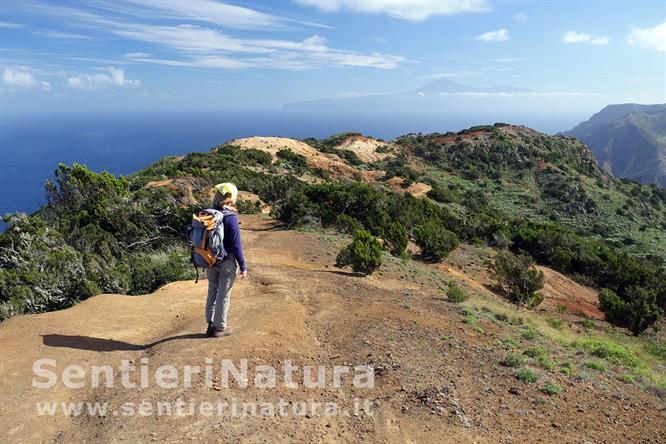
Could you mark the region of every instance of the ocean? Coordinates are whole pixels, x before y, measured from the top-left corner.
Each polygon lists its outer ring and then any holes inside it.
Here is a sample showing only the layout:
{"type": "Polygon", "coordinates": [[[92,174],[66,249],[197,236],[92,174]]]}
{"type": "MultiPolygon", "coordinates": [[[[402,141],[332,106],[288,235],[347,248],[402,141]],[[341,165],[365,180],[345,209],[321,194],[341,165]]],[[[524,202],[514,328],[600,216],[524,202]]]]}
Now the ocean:
{"type": "Polygon", "coordinates": [[[118,175],[125,175],[142,168],[167,155],[177,155],[195,151],[204,151],[231,139],[256,135],[302,138],[309,137],[326,137],[342,131],[353,131],[388,140],[410,132],[443,132],[462,129],[477,124],[491,123],[500,120],[505,122],[523,124],[548,133],[554,133],[569,129],[582,119],[574,116],[555,118],[523,117],[517,116],[498,119],[491,116],[448,114],[403,114],[343,115],[327,114],[315,115],[284,111],[243,111],[239,112],[199,112],[179,113],[171,112],[12,114],[0,114],[0,215],[12,212],[33,212],[45,203],[44,183],[53,173],[59,163],[71,164],[75,162],[83,164],[96,171],[106,171],[118,175]]]}

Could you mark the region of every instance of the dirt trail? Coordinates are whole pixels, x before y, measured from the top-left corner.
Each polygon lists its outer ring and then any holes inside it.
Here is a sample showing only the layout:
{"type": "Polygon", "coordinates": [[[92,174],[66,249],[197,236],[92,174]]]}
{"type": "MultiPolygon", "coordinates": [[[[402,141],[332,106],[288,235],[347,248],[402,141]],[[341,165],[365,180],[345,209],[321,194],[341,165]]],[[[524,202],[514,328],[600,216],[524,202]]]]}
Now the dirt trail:
{"type": "Polygon", "coordinates": [[[251,277],[236,283],[229,319],[237,334],[217,339],[202,338],[205,283],[181,282],[169,285],[151,295],[136,297],[109,295],[97,296],[65,311],[12,318],[0,325],[0,394],[0,442],[105,442],[114,441],[295,442],[369,441],[374,442],[602,442],[651,440],[657,442],[666,438],[666,421],[654,397],[611,381],[606,389],[586,382],[565,383],[565,396],[537,403],[538,389],[517,384],[510,370],[495,365],[505,352],[493,347],[494,339],[480,336],[470,327],[460,323],[458,311],[443,301],[428,276],[410,277],[396,260],[371,277],[359,278],[332,268],[337,248],[326,234],[281,231],[260,217],[242,217],[242,232],[251,277]],[[375,388],[355,388],[347,378],[339,388],[332,386],[329,372],[325,388],[305,388],[299,372],[297,389],[286,388],[279,375],[277,388],[223,387],[215,375],[212,386],[195,377],[191,387],[161,388],[152,383],[144,388],[124,389],[117,369],[123,359],[139,366],[145,358],[151,374],[161,365],[205,367],[209,358],[217,365],[221,359],[230,359],[237,367],[245,357],[251,369],[262,363],[280,369],[287,359],[297,366],[322,365],[331,373],[334,365],[369,365],[375,368],[375,388]],[[241,417],[189,415],[183,417],[146,415],[67,416],[37,416],[36,401],[101,401],[116,409],[128,403],[175,401],[179,399],[213,402],[223,401],[307,401],[336,402],[341,409],[352,409],[355,398],[371,400],[374,415],[241,417]],[[83,389],[66,389],[60,378],[55,389],[32,388],[32,363],[41,358],[56,359],[58,375],[67,365],[111,365],[116,371],[114,387],[91,387],[90,374],[83,389]],[[508,393],[518,385],[517,395],[508,393]]]}

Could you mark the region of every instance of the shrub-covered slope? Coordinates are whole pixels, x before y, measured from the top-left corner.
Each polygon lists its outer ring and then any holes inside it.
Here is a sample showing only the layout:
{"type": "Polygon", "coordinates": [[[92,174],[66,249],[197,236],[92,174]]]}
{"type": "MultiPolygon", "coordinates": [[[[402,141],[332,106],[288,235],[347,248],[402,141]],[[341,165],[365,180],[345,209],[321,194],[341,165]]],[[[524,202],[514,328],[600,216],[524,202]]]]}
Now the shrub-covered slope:
{"type": "MultiPolygon", "coordinates": [[[[422,260],[441,260],[461,242],[483,243],[525,254],[606,292],[613,322],[640,331],[648,325],[666,304],[664,261],[666,257],[666,190],[613,179],[598,167],[591,152],[574,138],[546,136],[527,128],[498,124],[471,128],[458,133],[405,135],[388,144],[369,142],[357,134],[337,135],[325,140],[305,139],[306,143],[317,151],[301,150],[309,156],[288,149],[294,144],[241,149],[232,142],[213,148],[210,152],[163,159],[125,179],[94,173],[79,165],[59,167],[54,183],[47,185],[49,204],[32,216],[13,216],[0,239],[0,313],[3,318],[21,312],[58,309],[100,292],[145,293],[167,282],[190,276],[184,233],[192,211],[209,204],[214,183],[233,180],[243,191],[256,194],[288,226],[311,224],[333,226],[349,233],[361,228],[382,239],[386,248],[396,255],[403,255],[409,238],[419,246],[422,260]],[[421,190],[430,189],[425,197],[413,197],[414,184],[422,184],[421,190]]],[[[257,205],[243,202],[241,210],[256,211],[257,205]]]]}

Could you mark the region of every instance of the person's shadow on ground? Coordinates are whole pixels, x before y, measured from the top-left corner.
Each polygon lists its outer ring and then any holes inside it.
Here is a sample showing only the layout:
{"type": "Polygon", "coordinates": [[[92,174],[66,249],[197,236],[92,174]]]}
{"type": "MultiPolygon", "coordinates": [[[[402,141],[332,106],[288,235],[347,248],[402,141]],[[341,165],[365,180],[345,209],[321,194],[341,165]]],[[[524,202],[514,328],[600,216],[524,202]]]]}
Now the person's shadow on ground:
{"type": "Polygon", "coordinates": [[[61,347],[84,350],[104,352],[119,351],[141,351],[149,349],[159,344],[176,340],[205,338],[204,333],[195,333],[193,334],[187,334],[168,337],[150,343],[142,344],[136,344],[110,339],[100,338],[85,336],[52,334],[42,335],[44,345],[51,347],[61,347]]]}

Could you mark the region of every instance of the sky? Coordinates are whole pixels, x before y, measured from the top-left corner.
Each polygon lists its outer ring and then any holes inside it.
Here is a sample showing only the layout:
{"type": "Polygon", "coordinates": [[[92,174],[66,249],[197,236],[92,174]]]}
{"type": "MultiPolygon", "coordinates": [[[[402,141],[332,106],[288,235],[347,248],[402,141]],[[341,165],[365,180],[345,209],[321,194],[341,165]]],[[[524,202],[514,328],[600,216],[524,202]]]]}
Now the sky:
{"type": "Polygon", "coordinates": [[[205,110],[274,109],[294,101],[410,91],[441,77],[478,88],[505,85],[530,89],[556,98],[561,94],[572,107],[625,102],[666,103],[666,1],[637,1],[343,0],[61,0],[0,0],[0,109],[5,112],[95,110],[205,110]]]}

